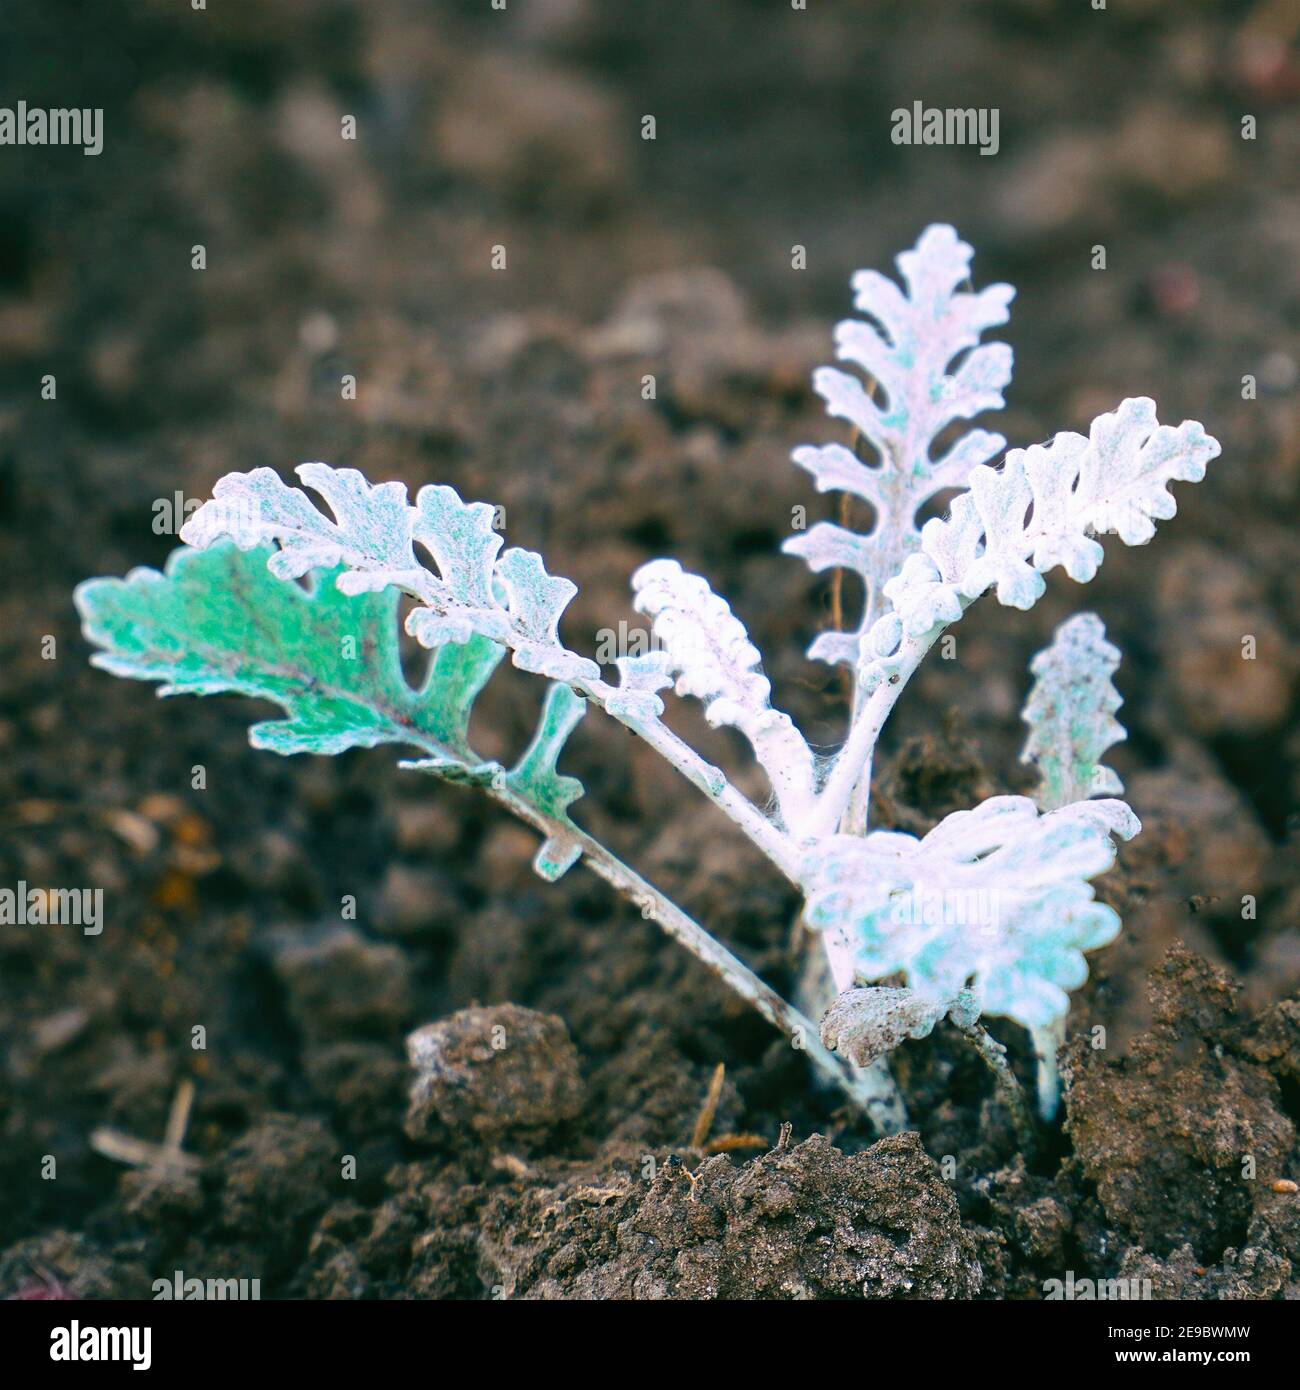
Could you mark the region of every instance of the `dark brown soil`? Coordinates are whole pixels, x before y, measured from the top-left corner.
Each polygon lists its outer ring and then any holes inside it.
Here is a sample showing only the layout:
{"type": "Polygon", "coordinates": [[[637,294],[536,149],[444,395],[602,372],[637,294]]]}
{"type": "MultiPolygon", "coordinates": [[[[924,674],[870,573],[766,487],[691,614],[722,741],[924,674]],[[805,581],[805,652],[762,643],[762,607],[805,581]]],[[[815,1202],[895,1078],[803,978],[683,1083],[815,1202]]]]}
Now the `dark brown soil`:
{"type": "MultiPolygon", "coordinates": [[[[1300,73],[1287,6],[1231,0],[1194,6],[962,3],[626,5],[605,0],[430,6],[423,0],[223,0],[202,13],[164,0],[6,0],[0,24],[0,90],[35,105],[104,107],[105,152],[0,148],[0,883],[103,887],[106,928],[0,927],[0,1297],[147,1296],[158,1277],[260,1278],[264,1297],[1039,1297],[1048,1278],[1143,1278],[1177,1298],[1300,1296],[1300,968],[1295,500],[1300,476],[1300,73]],[[896,1055],[918,1133],[875,1143],[765,1024],[581,870],[548,887],[529,871],[536,838],[473,796],[399,773],[390,751],[283,760],[246,746],[252,708],[228,699],[166,703],[89,668],[69,596],[79,579],[164,560],[158,501],[203,498],[224,471],[320,459],[504,504],[509,535],[582,586],[565,624],[573,646],[628,621],[627,576],[660,552],[708,575],[751,626],[782,700],[821,746],[842,733],[841,685],[801,651],[827,616],[828,588],[776,550],[795,504],[821,506],[787,456],[793,443],[834,437],[808,387],[857,266],[885,266],[931,220],[952,221],[977,248],[976,281],[1012,280],[1018,376],[1001,428],[1018,444],[1081,425],[1125,395],[1155,395],[1164,419],[1201,418],[1224,451],[1148,550],[1116,548],[1086,593],[1058,576],[1031,615],[983,605],[961,624],[955,661],[933,660],[903,703],[879,777],[882,820],[912,830],[1026,778],[1016,760],[1027,659],[1069,611],[1094,607],[1120,648],[1128,741],[1113,758],[1145,827],[1101,889],[1126,920],[1071,1013],[1065,1121],[1026,1162],[980,1062],[944,1027],[896,1055]],[[892,146],[889,111],[914,102],[1000,108],[1001,152],[892,146]],[[182,1080],[196,1083],[186,1175],[122,1169],[90,1145],[102,1125],[157,1142],[182,1080]],[[406,1033],[450,1015],[426,1089],[409,1114],[406,1033]],[[523,1040],[506,1085],[484,1078],[495,1023],[523,1040]],[[725,1076],[707,1152],[690,1144],[718,1062],[725,1076]]],[[[588,790],[574,812],[782,989],[794,988],[793,895],[673,772],[613,727],[588,719],[567,759],[588,790]]],[[[517,749],[536,714],[539,684],[506,669],[486,693],[476,730],[486,756],[517,749]]],[[[738,750],[685,710],[679,726],[720,762],[738,750]]],[[[1029,1083],[1025,1038],[996,1022],[1029,1083]]]]}

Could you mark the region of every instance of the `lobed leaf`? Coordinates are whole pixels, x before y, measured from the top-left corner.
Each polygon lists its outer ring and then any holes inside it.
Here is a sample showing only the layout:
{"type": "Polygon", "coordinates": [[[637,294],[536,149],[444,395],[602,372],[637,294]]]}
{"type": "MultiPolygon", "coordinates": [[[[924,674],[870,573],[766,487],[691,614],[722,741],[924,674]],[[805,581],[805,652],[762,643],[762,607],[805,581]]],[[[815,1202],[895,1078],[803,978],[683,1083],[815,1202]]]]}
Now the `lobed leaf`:
{"type": "Polygon", "coordinates": [[[938,624],[955,620],[969,603],[992,587],[1001,603],[1026,610],[1046,591],[1042,574],[1059,565],[1078,583],[1093,579],[1104,553],[1094,536],[1115,532],[1126,544],[1143,544],[1154,535],[1155,521],[1173,516],[1177,506],[1167,487],[1173,481],[1199,481],[1220,447],[1196,421],[1175,428],[1158,425],[1153,401],[1133,397],[1094,421],[1088,437],[1062,432],[1047,444],[1009,452],[1000,471],[981,465],[971,472],[968,491],[955,498],[948,519],[928,521],[922,531],[922,547],[883,588],[894,609],[872,626],[865,657],[877,659],[876,674],[904,637],[921,638],[938,624]]]}
{"type": "MultiPolygon", "coordinates": [[[[812,380],[830,415],[847,420],[875,452],[870,464],[840,443],[795,449],[793,461],[813,475],[818,492],[843,491],[871,504],[875,525],[868,535],[825,521],[783,544],[784,551],[802,556],[815,572],[837,567],[857,571],[865,584],[864,628],[875,615],[884,585],[921,543],[915,515],[938,491],[963,487],[973,468],[997,456],[1007,442],[1001,435],[982,430],[966,430],[936,459],[935,440],[950,424],[1004,406],[1002,391],[1011,379],[1012,349],[1001,343],[978,344],[985,330],[1006,322],[1014,289],[1001,283],[975,294],[958,288],[968,280],[972,249],[947,225],[933,225],[897,261],[907,292],[876,271],[864,270],[854,275],[855,305],[868,319],[842,321],[834,331],[838,356],[861,370],[867,380],[834,368],[819,368],[812,380]],[[879,404],[868,387],[873,384],[884,397],[879,404]]],[[[817,660],[857,662],[860,634],[832,633],[819,636],[808,653],[817,660]]]]}
{"type": "Polygon", "coordinates": [[[803,871],[809,926],[835,934],[837,944],[852,951],[860,978],[869,982],[902,973],[909,988],[935,1002],[951,1001],[969,987],[981,1012],[1007,1016],[1033,1029],[1065,1016],[1069,994],[1087,979],[1085,952],[1110,942],[1121,928],[1115,910],[1094,900],[1090,879],[1106,871],[1114,861],[1113,835],[1128,839],[1141,828],[1131,810],[1120,800],[1084,801],[1043,815],[1028,797],[1000,796],[946,818],[923,839],[897,832],[831,836],[808,852],[803,871]]]}
{"type": "Polygon", "coordinates": [[[669,654],[661,650],[653,650],[643,655],[614,658],[620,675],[620,683],[606,699],[606,709],[615,717],[627,720],[634,725],[657,719],[664,713],[664,703],[656,692],[674,686],[673,662],[669,654]]]}
{"type": "Polygon", "coordinates": [[[532,741],[517,765],[504,779],[504,785],[562,828],[548,836],[533,863],[540,876],[551,880],[557,879],[581,857],[582,850],[577,829],[568,817],[568,807],[584,794],[582,783],[575,778],[557,773],[557,760],[570,734],[586,713],[586,702],[565,685],[553,684],[548,691],[537,730],[532,741]]]}
{"type": "MultiPolygon", "coordinates": [[[[138,568],[124,579],[87,580],[74,595],[87,639],[98,648],[92,663],[119,676],[161,682],[160,695],[235,693],[271,701],[283,708],[285,719],[257,723],[249,732],[253,746],[280,753],[337,754],[350,748],[405,743],[431,755],[405,764],[454,782],[509,789],[539,814],[575,831],[566,808],[583,793],[580,781],[556,773],[556,759],[586,705],[564,685],[550,688],[537,735],[513,772],[479,758],[469,744],[468,725],[474,701],[506,652],[477,632],[435,651],[420,687],[410,686],[401,666],[396,588],[346,594],[335,581],[347,573],[341,566],[316,574],[308,587],[276,578],[269,563],[286,552],[217,543],[205,551],[181,547],[169,556],[164,572],[138,568]]],[[[545,877],[558,877],[577,857],[568,838],[563,848],[548,841],[537,863],[545,877]]]]}
{"type": "Polygon", "coordinates": [[[1052,644],[1036,655],[1030,668],[1035,680],[1021,717],[1031,726],[1020,761],[1036,765],[1041,783],[1034,800],[1047,811],[1097,795],[1118,795],[1124,790],[1118,775],[1100,762],[1108,749],[1128,736],[1114,715],[1123,702],[1111,679],[1120,664],[1120,651],[1105,639],[1105,628],[1097,615],[1084,612],[1057,627],[1052,644]]]}
{"type": "Polygon", "coordinates": [[[243,551],[278,541],[279,549],[268,560],[273,573],[282,578],[301,578],[313,570],[343,566],[348,570],[411,573],[418,567],[411,544],[411,529],[404,485],[393,482],[372,487],[357,470],[337,470],[322,463],[305,463],[297,469],[299,477],[325,499],[333,514],[332,520],[311,503],[302,491],[287,487],[273,470],[263,467],[246,474],[230,473],[216,483],[213,496],[183,526],[182,539],[200,549],[228,536],[243,551]]]}
{"type": "Polygon", "coordinates": [[[464,503],[452,487],[437,484],[421,488],[413,507],[407,503],[405,484],[394,482],[371,486],[356,470],[336,470],[322,463],[301,464],[296,473],[328,504],[334,519],[321,512],[301,490],[287,487],[270,468],[226,475],[215,485],[213,497],[182,528],[182,539],[201,549],[227,537],[243,550],[275,542],[280,547],[267,562],[279,577],[297,577],[322,566],[345,566],[335,581],[343,592],[352,594],[390,587],[412,594],[421,602],[407,617],[406,630],[427,648],[464,643],[474,634],[512,649],[515,666],[559,680],[595,680],[600,674],[596,664],[565,649],[558,638],[558,621],[577,588],[568,580],[547,575],[539,555],[513,548],[498,557],[503,538],[493,529],[494,509],[486,503],[464,503]],[[416,543],[434,559],[436,573],[417,560],[416,543]]]}
{"type": "Polygon", "coordinates": [[[786,828],[798,829],[809,814],[815,798],[813,755],[791,718],[770,705],[770,684],[760,671],[761,655],[741,622],[702,577],[684,572],[675,560],[659,559],[642,566],[632,577],[635,609],[651,617],[654,637],[661,645],[663,665],[631,667],[633,676],[655,680],[662,671],[676,676],[676,694],[695,697],[704,703],[706,719],[713,726],[734,726],[747,738],[770,781],[786,828]]]}

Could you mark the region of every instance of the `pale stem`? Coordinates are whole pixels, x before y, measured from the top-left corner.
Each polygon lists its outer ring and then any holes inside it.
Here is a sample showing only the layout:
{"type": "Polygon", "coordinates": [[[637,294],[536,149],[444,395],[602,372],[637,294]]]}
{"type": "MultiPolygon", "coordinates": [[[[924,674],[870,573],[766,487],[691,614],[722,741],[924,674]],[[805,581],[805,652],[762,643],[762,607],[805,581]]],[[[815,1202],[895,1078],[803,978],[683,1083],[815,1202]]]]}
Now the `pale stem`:
{"type": "MultiPolygon", "coordinates": [[[[806,1053],[811,1063],[883,1131],[892,1117],[877,1092],[822,1044],[817,1027],[675,904],[584,831],[568,822],[554,819],[504,785],[487,786],[488,795],[548,838],[554,837],[578,844],[587,867],[635,904],[646,919],[652,920],[791,1040],[795,1048],[806,1053]]],[[[409,725],[404,729],[411,743],[441,760],[459,762],[470,772],[471,768],[441,745],[409,725]]]]}
{"type": "Polygon", "coordinates": [[[849,1064],[856,1076],[857,1083],[862,1092],[870,1097],[871,1113],[884,1135],[899,1133],[909,1127],[909,1119],[905,1101],[893,1076],[886,1057],[880,1057],[864,1068],[849,1064]]]}
{"type": "Polygon", "coordinates": [[[1033,1155],[1037,1141],[1036,1131],[1019,1081],[1007,1060],[1005,1046],[993,1038],[979,1022],[969,1026],[957,1025],[958,1030],[985,1062],[993,1073],[1000,1094],[1010,1113],[1014,1129],[1022,1151],[1027,1159],[1033,1155]]]}
{"type": "Polygon", "coordinates": [[[1036,1079],[1039,1112],[1044,1122],[1050,1123],[1055,1117],[1060,1102],[1060,1080],[1056,1054],[1065,1041],[1066,1022],[1063,1018],[1043,1027],[1030,1029],[1030,1033],[1037,1060],[1036,1079]]]}
{"type": "Polygon", "coordinates": [[[871,792],[871,780],[874,748],[867,753],[839,826],[839,832],[860,837],[866,834],[868,822],[871,792]]]}
{"type": "MultiPolygon", "coordinates": [[[[757,847],[772,861],[791,882],[798,884],[798,848],[778,826],[726,779],[723,773],[705,760],[673,732],[657,720],[642,720],[620,715],[608,708],[608,699],[618,693],[617,688],[598,678],[590,679],[578,677],[568,682],[573,689],[632,730],[699,789],[709,796],[757,847]]],[[[417,573],[403,575],[400,587],[431,608],[438,610],[438,598],[431,575],[427,583],[417,573]]]]}
{"type": "MultiPolygon", "coordinates": [[[[866,834],[870,801],[872,757],[881,731],[899,695],[942,630],[941,625],[925,638],[904,643],[911,647],[892,678],[864,699],[855,675],[855,697],[850,734],[817,806],[817,833],[828,834],[836,827],[842,833],[860,836],[866,834]]],[[[856,982],[851,943],[826,932],[823,943],[836,993],[852,987],[856,982]]],[[[885,1058],[875,1060],[862,1074],[873,1073],[868,1084],[884,1098],[900,1129],[906,1124],[905,1104],[885,1058]]],[[[876,591],[873,586],[859,634],[861,640],[876,617],[876,591]]]]}
{"type": "MultiPolygon", "coordinates": [[[[882,573],[897,574],[906,552],[896,525],[892,529],[894,545],[889,557],[878,561],[876,577],[867,586],[862,616],[856,632],[859,644],[859,667],[854,669],[851,725],[856,722],[862,710],[865,700],[858,672],[861,664],[861,646],[870,630],[885,611],[882,573]]],[[[868,750],[839,826],[841,833],[860,836],[866,833],[870,800],[873,748],[868,750]]],[[[878,525],[885,520],[881,516],[878,525]]]]}
{"type": "MultiPolygon", "coordinates": [[[[816,837],[830,833],[838,824],[849,833],[865,833],[870,795],[870,773],[873,753],[883,727],[900,695],[930,649],[952,622],[938,624],[920,638],[904,637],[901,649],[891,660],[895,665],[889,677],[864,701],[856,699],[849,735],[819,799],[813,832],[816,837]],[[848,830],[844,823],[847,817],[854,830],[848,830]]],[[[974,600],[962,597],[960,601],[963,616],[974,600]]]]}
{"type": "Polygon", "coordinates": [[[571,684],[605,712],[629,728],[710,798],[779,869],[790,882],[798,884],[798,847],[767,816],[726,779],[720,770],[706,761],[671,730],[657,720],[642,720],[623,716],[608,708],[607,702],[617,689],[602,680],[578,680],[571,684]]]}
{"type": "MultiPolygon", "coordinates": [[[[854,740],[853,733],[865,724],[870,698],[865,698],[855,672],[853,705],[850,736],[836,763],[836,771],[854,756],[859,759],[847,804],[838,815],[838,828],[841,833],[861,836],[866,833],[870,795],[870,778],[875,739],[907,678],[901,676],[893,692],[893,699],[879,713],[875,734],[862,752],[862,739],[854,740]]],[[[887,1057],[881,1056],[864,1068],[856,1068],[863,1082],[877,1097],[882,1112],[888,1115],[893,1132],[901,1131],[908,1123],[905,1101],[892,1075],[887,1057]]],[[[824,1012],[836,995],[857,984],[852,942],[832,932],[823,933],[823,947],[833,987],[820,1002],[824,1012]]],[[[872,585],[859,631],[860,641],[878,615],[878,586],[872,585]]],[[[915,657],[918,665],[923,651],[915,657]]]]}
{"type": "MultiPolygon", "coordinates": [[[[852,1069],[861,1084],[874,1097],[874,1110],[885,1133],[899,1133],[908,1126],[908,1118],[905,1101],[894,1079],[886,1057],[882,1056],[862,1067],[846,1059],[844,1064],[852,1069]]],[[[856,969],[851,941],[835,932],[828,931],[823,934],[823,943],[830,977],[827,981],[823,971],[821,997],[815,1006],[823,1015],[838,995],[856,984],[856,969]]]]}
{"type": "MultiPolygon", "coordinates": [[[[847,740],[836,761],[834,769],[818,799],[810,837],[816,839],[833,833],[845,814],[855,790],[862,781],[882,729],[903,689],[943,629],[943,625],[937,625],[931,632],[920,638],[904,638],[902,656],[893,672],[871,694],[856,713],[847,740]]],[[[868,793],[864,791],[863,821],[865,825],[865,801],[868,793]]]]}
{"type": "Polygon", "coordinates": [[[810,1061],[885,1132],[889,1114],[878,1093],[822,1045],[817,1026],[794,1008],[709,933],[657,889],[584,832],[560,826],[506,788],[490,788],[490,795],[546,836],[556,834],[572,838],[581,846],[583,859],[588,868],[639,907],[644,918],[652,920],[792,1041],[795,1048],[806,1053],[810,1061]]]}

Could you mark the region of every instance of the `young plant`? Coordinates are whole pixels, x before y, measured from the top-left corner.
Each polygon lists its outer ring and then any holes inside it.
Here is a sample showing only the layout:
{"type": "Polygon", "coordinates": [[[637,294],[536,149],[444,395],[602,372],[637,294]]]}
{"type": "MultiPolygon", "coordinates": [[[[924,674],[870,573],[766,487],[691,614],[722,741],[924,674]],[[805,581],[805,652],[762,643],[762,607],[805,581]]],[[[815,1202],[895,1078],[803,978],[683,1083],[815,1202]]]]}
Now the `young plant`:
{"type": "Polygon", "coordinates": [[[831,415],[852,423],[856,448],[834,443],[794,452],[820,491],[842,491],[870,504],[874,524],[866,534],[823,521],[784,545],[816,570],[854,570],[864,583],[861,619],[852,630],[819,635],[808,655],[849,668],[855,696],[839,756],[818,760],[790,717],[776,708],[747,629],[707,582],[669,559],[652,560],[632,576],[636,608],[652,619],[656,650],[616,660],[618,681],[561,642],[558,622],[576,587],[547,573],[538,554],[502,545],[491,505],[465,502],[448,486],[370,485],[359,473],[311,462],[296,471],[329,512],[266,468],[221,478],[164,569],[83,583],[75,596],[98,665],[118,675],[163,682],[160,694],[238,692],[278,702],[287,718],[253,726],[252,744],[284,754],[399,743],[421,754],[402,766],[481,790],[542,834],[536,871],[553,880],[580,861],[626,896],[783,1031],[884,1130],[907,1119],[883,1054],[948,1017],[978,1048],[1014,1101],[1015,1079],[980,1017],[1005,1016],[1030,1029],[1039,1058],[1040,1108],[1049,1116],[1056,1106],[1055,1053],[1072,991],[1088,974],[1084,954],[1115,938],[1121,922],[1090,886],[1139,825],[1100,758],[1118,738],[1115,652],[1090,614],[1069,621],[1034,663],[1026,756],[1041,772],[1038,797],[1000,796],[948,817],[923,838],[870,828],[870,763],[885,720],[928,649],[987,590],[1012,607],[1029,609],[1058,565],[1077,581],[1091,580],[1103,556],[1100,534],[1142,545],[1176,509],[1168,483],[1200,480],[1219,446],[1195,423],[1159,426],[1152,401],[1132,398],[1093,422],[1088,437],[1072,433],[1004,455],[1001,435],[954,425],[1001,406],[1012,363],[1007,345],[979,343],[984,330],[1006,321],[1011,287],[964,291],[971,251],[948,226],[932,226],[898,262],[906,290],[871,270],[854,276],[858,318],[836,328],[837,351],[859,374],[822,367],[813,380],[831,415]],[[592,704],[634,731],[736,824],[806,898],[805,921],[821,935],[834,991],[821,1033],[688,915],[580,828],[568,814],[583,787],[556,767],[567,737],[592,704]],[[512,768],[478,757],[467,740],[471,704],[508,652],[515,667],[550,681],[536,735],[512,768]],[[667,689],[703,701],[707,722],[740,732],[771,787],[770,808],[759,807],[663,722],[667,689]],[[433,653],[418,689],[402,673],[397,625],[400,596],[415,599],[405,630],[433,653]],[[938,494],[956,491],[947,516],[917,527],[918,512],[938,494]]]}

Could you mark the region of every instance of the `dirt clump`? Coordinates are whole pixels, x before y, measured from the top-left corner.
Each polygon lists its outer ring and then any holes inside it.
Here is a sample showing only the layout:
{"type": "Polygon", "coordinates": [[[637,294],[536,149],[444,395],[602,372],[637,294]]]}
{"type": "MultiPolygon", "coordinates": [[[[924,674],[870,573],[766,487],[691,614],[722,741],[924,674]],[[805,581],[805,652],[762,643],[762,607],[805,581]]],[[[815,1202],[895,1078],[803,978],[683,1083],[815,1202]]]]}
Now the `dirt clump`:
{"type": "Polygon", "coordinates": [[[1237,986],[1224,974],[1182,948],[1174,948],[1151,977],[1148,990],[1156,1021],[1152,1029],[1134,1040],[1126,1058],[1111,1063],[1081,1035],[1065,1053],[1067,1128],[1081,1172],[1095,1187],[1108,1221],[1133,1242],[1160,1256],[1189,1244],[1203,1264],[1215,1262],[1228,1246],[1241,1247],[1262,1195],[1289,1169],[1296,1128],[1283,1109],[1278,1083],[1270,1073],[1235,1051],[1237,986]]]}
{"type": "Polygon", "coordinates": [[[414,1031],[407,1040],[408,1056],[414,1072],[404,1130],[413,1140],[495,1144],[510,1138],[519,1141],[542,1138],[581,1112],[584,1091],[576,1052],[563,1019],[511,1004],[463,1010],[414,1031]]]}
{"type": "Polygon", "coordinates": [[[820,1134],[738,1166],[727,1156],[708,1157],[692,1171],[680,1158],[649,1166],[629,1152],[622,1164],[527,1186],[522,1192],[479,1187],[472,1196],[457,1194],[463,1225],[443,1220],[416,1241],[410,1284],[422,1296],[675,1299],[968,1298],[980,1293],[981,1275],[974,1241],[963,1228],[955,1197],[913,1133],[881,1140],[863,1152],[847,1156],[820,1134]]]}

